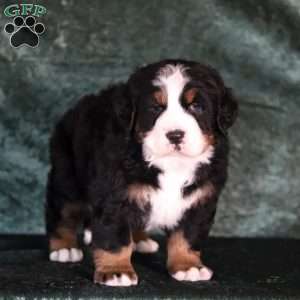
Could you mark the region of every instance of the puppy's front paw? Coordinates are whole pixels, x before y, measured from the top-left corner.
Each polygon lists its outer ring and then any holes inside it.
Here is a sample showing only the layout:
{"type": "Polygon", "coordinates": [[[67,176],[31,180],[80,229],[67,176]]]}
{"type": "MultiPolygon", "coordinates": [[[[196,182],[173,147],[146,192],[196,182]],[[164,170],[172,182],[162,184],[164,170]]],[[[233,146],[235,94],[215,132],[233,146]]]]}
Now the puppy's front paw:
{"type": "Polygon", "coordinates": [[[211,279],[213,274],[212,270],[205,266],[201,266],[203,267],[192,267],[187,270],[183,271],[178,271],[175,273],[171,274],[173,278],[179,281],[207,281],[211,279]]]}
{"type": "Polygon", "coordinates": [[[155,241],[152,239],[148,238],[145,240],[141,240],[136,243],[135,242],[134,250],[141,253],[152,253],[157,252],[159,248],[159,244],[155,241]]]}
{"type": "Polygon", "coordinates": [[[82,260],[83,258],[83,253],[81,249],[73,248],[69,249],[65,248],[50,252],[49,257],[50,261],[60,262],[64,263],[69,262],[78,262],[82,260]]]}
{"type": "Polygon", "coordinates": [[[138,281],[138,277],[134,271],[129,271],[120,273],[112,272],[104,272],[96,271],[94,275],[94,283],[110,286],[128,286],[137,285],[138,281]]]}

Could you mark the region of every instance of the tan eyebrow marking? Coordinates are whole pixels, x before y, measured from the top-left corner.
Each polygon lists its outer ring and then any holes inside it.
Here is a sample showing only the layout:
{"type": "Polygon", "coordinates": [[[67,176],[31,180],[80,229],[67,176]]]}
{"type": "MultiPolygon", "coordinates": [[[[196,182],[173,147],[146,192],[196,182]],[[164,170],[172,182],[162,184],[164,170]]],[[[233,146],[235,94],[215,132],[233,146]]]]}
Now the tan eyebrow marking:
{"type": "Polygon", "coordinates": [[[191,104],[193,102],[196,95],[198,91],[198,88],[191,88],[184,93],[184,98],[187,104],[191,104]]]}
{"type": "Polygon", "coordinates": [[[166,106],[167,104],[167,94],[165,90],[163,89],[162,89],[155,91],[154,94],[153,94],[156,101],[159,105],[161,105],[166,106]]]}

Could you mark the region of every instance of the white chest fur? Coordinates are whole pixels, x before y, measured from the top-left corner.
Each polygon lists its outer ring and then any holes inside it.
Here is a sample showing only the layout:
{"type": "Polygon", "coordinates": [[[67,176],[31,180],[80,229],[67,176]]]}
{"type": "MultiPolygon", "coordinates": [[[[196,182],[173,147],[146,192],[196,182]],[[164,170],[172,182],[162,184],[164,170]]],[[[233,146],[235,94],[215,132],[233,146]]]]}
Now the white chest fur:
{"type": "Polygon", "coordinates": [[[199,162],[192,159],[183,159],[175,156],[161,159],[155,162],[155,165],[159,166],[163,172],[159,176],[159,181],[160,189],[151,192],[148,196],[148,200],[151,206],[151,210],[148,222],[147,223],[146,230],[155,230],[161,228],[172,228],[176,226],[181,219],[185,211],[192,206],[195,201],[194,197],[183,199],[182,191],[185,186],[193,182],[195,170],[199,162]]]}

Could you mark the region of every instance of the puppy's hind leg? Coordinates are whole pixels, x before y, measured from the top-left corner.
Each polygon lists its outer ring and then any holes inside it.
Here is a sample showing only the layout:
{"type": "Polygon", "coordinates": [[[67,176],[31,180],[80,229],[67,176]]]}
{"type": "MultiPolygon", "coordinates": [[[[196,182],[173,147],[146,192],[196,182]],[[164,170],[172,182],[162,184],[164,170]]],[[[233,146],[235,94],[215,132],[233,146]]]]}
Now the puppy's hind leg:
{"type": "MultiPolygon", "coordinates": [[[[82,260],[83,256],[83,252],[78,246],[77,235],[77,231],[81,223],[82,217],[81,215],[82,211],[81,206],[77,203],[73,203],[67,202],[62,199],[58,202],[61,204],[57,207],[54,206],[50,198],[47,202],[46,209],[46,222],[47,232],[49,244],[49,258],[51,261],[64,262],[77,262],[82,260]]],[[[57,196],[55,199],[58,200],[57,196]]]]}
{"type": "Polygon", "coordinates": [[[49,244],[49,258],[51,261],[66,262],[76,262],[82,260],[83,256],[82,250],[78,248],[77,235],[77,230],[81,225],[84,215],[84,206],[80,195],[78,191],[78,186],[75,177],[71,152],[69,149],[68,140],[61,127],[58,126],[51,140],[51,170],[48,177],[46,207],[45,205],[46,228],[49,244]]]}

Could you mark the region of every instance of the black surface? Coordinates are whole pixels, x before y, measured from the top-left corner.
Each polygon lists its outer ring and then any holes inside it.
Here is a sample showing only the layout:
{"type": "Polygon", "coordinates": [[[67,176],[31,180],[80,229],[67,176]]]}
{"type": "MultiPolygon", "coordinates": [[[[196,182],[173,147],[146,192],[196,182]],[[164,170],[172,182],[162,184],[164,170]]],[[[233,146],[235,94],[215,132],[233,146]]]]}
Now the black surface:
{"type": "Polygon", "coordinates": [[[161,242],[162,250],[155,254],[149,255],[135,254],[133,259],[140,281],[138,287],[118,288],[99,286],[92,283],[93,268],[88,254],[84,263],[68,264],[52,263],[47,260],[44,236],[0,236],[0,297],[53,298],[137,298],[141,299],[166,298],[234,299],[246,298],[253,299],[300,299],[300,265],[300,240],[272,239],[226,239],[218,238],[208,240],[205,252],[205,262],[216,272],[212,281],[204,283],[182,283],[174,280],[166,273],[164,247],[161,242]]]}

